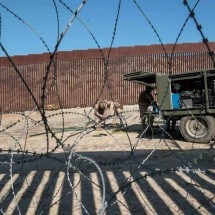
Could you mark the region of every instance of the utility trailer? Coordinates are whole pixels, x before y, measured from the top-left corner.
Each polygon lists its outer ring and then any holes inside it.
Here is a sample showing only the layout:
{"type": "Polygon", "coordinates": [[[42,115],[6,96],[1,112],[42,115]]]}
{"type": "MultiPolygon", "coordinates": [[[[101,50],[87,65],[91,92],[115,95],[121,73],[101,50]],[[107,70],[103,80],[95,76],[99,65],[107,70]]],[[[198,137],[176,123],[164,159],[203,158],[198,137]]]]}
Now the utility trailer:
{"type": "Polygon", "coordinates": [[[215,133],[215,69],[206,69],[204,70],[196,71],[179,73],[175,74],[153,73],[147,72],[137,72],[124,75],[124,80],[132,81],[133,82],[148,86],[157,87],[157,99],[162,115],[164,119],[180,120],[180,131],[183,137],[189,142],[206,143],[214,139],[215,133]]]}

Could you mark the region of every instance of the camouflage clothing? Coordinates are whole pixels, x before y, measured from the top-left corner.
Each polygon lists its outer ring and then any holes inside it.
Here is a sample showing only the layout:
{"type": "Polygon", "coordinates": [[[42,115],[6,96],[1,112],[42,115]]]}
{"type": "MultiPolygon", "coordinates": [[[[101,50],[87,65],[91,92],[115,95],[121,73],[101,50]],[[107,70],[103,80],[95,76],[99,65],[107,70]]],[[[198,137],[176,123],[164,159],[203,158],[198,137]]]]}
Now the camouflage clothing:
{"type": "Polygon", "coordinates": [[[123,110],[123,105],[119,102],[121,101],[117,100],[113,102],[113,116],[114,114],[112,125],[114,125],[118,124],[122,125],[122,123],[120,119],[120,115],[122,114],[123,110]],[[118,121],[120,122],[117,122],[118,121]]]}
{"type": "Polygon", "coordinates": [[[153,120],[151,120],[149,119],[147,114],[146,114],[148,106],[152,104],[154,100],[153,95],[152,97],[151,90],[153,89],[147,88],[146,89],[146,90],[141,92],[139,95],[139,99],[138,104],[139,104],[140,114],[142,129],[144,129],[146,124],[145,122],[147,117],[148,123],[152,124],[153,120]]]}
{"type": "Polygon", "coordinates": [[[96,121],[95,127],[99,129],[99,128],[103,128],[105,125],[105,119],[106,119],[108,115],[107,111],[108,113],[108,103],[105,101],[101,101],[103,100],[99,99],[94,108],[95,123],[96,121]]]}
{"type": "Polygon", "coordinates": [[[139,105],[146,106],[148,107],[154,100],[154,99],[150,91],[148,90],[144,90],[146,91],[142,91],[139,96],[139,105]]]}

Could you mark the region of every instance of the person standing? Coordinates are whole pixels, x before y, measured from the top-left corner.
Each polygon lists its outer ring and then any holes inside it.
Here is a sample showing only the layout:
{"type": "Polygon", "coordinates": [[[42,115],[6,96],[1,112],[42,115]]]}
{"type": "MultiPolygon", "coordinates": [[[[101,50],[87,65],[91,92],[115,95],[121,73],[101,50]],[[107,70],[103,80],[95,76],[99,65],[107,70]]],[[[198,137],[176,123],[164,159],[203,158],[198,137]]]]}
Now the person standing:
{"type": "Polygon", "coordinates": [[[146,115],[147,109],[151,104],[155,103],[153,95],[152,96],[151,91],[155,88],[148,86],[146,86],[146,89],[139,94],[139,98],[138,102],[140,111],[141,124],[143,132],[144,131],[146,124],[146,118],[148,119],[148,123],[152,124],[153,120],[148,118],[148,117],[147,113],[146,115]]]}
{"type": "Polygon", "coordinates": [[[114,114],[112,125],[118,125],[123,126],[122,119],[123,106],[120,102],[120,100],[115,100],[113,103],[113,116],[114,114]]]}

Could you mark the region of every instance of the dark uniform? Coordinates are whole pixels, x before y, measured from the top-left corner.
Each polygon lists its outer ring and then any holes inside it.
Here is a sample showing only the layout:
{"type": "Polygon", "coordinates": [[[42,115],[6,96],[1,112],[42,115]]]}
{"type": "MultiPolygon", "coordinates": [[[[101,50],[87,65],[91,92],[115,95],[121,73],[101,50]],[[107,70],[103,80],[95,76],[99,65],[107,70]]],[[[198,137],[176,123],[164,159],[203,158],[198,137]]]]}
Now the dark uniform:
{"type": "Polygon", "coordinates": [[[154,88],[150,87],[147,86],[145,91],[143,91],[139,94],[139,98],[138,105],[139,103],[140,114],[142,129],[146,128],[145,127],[145,122],[146,118],[148,118],[146,113],[147,111],[148,106],[152,104],[154,101],[154,99],[151,93],[151,92],[153,89],[154,88]]]}

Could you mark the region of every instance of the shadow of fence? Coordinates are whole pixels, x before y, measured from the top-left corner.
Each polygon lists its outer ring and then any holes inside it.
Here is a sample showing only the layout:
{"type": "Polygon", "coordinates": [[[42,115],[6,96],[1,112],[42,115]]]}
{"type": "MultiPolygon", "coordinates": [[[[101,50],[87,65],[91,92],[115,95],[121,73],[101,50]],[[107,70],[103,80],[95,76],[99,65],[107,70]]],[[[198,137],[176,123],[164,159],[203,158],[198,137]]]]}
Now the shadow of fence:
{"type": "MultiPolygon", "coordinates": [[[[156,151],[144,165],[139,165],[150,152],[149,150],[138,150],[132,155],[123,156],[122,152],[86,152],[81,154],[96,160],[102,170],[104,175],[106,192],[105,197],[108,204],[106,210],[106,214],[195,214],[214,214],[215,190],[214,155],[208,154],[207,150],[188,150],[183,152],[160,150],[156,151]],[[187,162],[187,159],[192,160],[200,154],[207,154],[196,162],[196,164],[188,169],[184,166],[187,162]]],[[[71,160],[72,165],[76,167],[68,169],[66,164],[69,154],[53,154],[49,157],[14,154],[15,155],[1,153],[0,156],[1,161],[14,161],[13,165],[0,163],[0,208],[2,213],[9,214],[50,214],[98,214],[102,199],[102,181],[97,169],[89,162],[82,160],[71,160]]]]}

